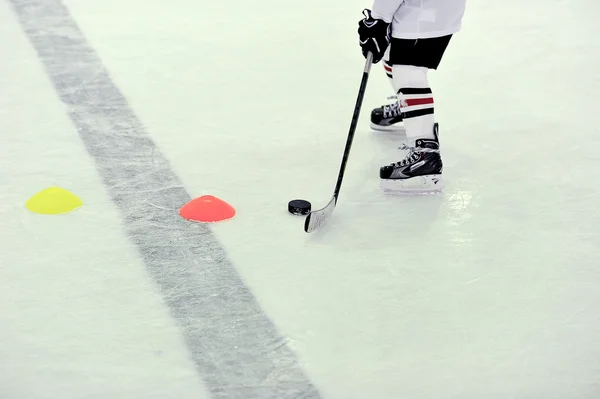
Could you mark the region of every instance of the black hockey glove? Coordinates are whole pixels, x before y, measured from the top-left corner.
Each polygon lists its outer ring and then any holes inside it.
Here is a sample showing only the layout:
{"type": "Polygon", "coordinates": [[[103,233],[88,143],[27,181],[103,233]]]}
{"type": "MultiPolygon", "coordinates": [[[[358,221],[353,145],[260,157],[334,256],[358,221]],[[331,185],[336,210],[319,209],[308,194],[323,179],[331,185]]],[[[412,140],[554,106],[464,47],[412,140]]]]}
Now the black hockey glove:
{"type": "Polygon", "coordinates": [[[380,19],[376,19],[372,18],[370,10],[366,9],[362,13],[366,16],[359,23],[359,29],[358,29],[360,45],[364,56],[366,59],[368,51],[373,54],[373,63],[376,64],[381,60],[390,42],[390,36],[389,32],[390,24],[380,19]]]}

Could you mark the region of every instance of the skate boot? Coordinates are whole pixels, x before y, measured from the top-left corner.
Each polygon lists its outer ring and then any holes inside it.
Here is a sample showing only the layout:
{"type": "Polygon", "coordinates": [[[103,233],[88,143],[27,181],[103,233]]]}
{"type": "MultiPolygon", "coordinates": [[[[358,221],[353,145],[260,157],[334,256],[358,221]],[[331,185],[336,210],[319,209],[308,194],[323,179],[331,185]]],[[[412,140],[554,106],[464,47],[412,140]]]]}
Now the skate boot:
{"type": "Polygon", "coordinates": [[[438,134],[438,124],[434,123],[434,139],[417,139],[415,147],[403,145],[400,149],[409,151],[404,160],[380,168],[381,187],[385,192],[427,193],[439,191],[443,190],[444,184],[441,174],[443,166],[440,154],[438,134]]]}
{"type": "Polygon", "coordinates": [[[400,102],[396,101],[395,102],[372,110],[371,117],[371,127],[373,130],[386,131],[396,131],[402,129],[402,118],[399,103],[400,102]]]}

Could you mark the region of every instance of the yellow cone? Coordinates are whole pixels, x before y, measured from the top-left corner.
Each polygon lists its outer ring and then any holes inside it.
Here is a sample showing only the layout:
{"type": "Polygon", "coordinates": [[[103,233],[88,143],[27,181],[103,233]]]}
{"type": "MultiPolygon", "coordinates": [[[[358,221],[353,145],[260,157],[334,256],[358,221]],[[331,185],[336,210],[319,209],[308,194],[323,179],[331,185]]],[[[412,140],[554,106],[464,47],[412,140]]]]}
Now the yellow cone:
{"type": "Polygon", "coordinates": [[[79,207],[83,204],[80,198],[66,190],[58,187],[50,187],[36,194],[27,201],[26,207],[33,212],[41,214],[52,215],[66,213],[70,212],[79,207]]]}

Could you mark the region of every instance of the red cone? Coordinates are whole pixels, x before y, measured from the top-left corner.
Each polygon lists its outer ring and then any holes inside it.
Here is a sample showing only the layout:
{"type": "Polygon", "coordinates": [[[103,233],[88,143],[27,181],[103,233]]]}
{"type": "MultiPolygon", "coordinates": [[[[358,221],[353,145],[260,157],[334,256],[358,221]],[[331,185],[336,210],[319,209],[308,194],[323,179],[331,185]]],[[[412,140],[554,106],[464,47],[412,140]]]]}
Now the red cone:
{"type": "Polygon", "coordinates": [[[180,208],[180,215],[184,218],[192,221],[208,223],[218,222],[233,218],[235,214],[235,209],[221,199],[209,195],[205,195],[192,200],[180,208]]]}

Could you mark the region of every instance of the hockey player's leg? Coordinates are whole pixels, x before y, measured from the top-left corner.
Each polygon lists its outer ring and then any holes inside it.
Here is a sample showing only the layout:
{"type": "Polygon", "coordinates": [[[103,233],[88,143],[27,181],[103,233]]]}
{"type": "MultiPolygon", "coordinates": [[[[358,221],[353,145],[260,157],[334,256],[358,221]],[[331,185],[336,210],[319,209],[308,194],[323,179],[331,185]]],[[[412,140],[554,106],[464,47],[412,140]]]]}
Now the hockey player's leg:
{"type": "MultiPolygon", "coordinates": [[[[371,113],[371,127],[373,130],[384,131],[396,131],[402,129],[402,117],[400,113],[399,104],[395,95],[389,98],[396,100],[393,103],[384,105],[380,107],[373,109],[371,113]]],[[[396,93],[396,91],[393,80],[393,68],[389,61],[390,47],[388,47],[383,58],[383,67],[394,93],[396,93]]]]}
{"type": "Polygon", "coordinates": [[[409,144],[402,147],[408,151],[406,157],[398,162],[380,168],[381,185],[387,191],[418,191],[423,192],[438,191],[442,189],[444,184],[441,176],[443,167],[439,149],[438,127],[434,117],[434,103],[432,91],[429,85],[427,74],[429,70],[438,68],[452,35],[442,37],[414,40],[393,38],[390,47],[390,53],[389,62],[392,66],[393,82],[398,95],[403,122],[409,144]]]}
{"type": "Polygon", "coordinates": [[[443,181],[441,177],[443,165],[439,151],[438,126],[435,122],[433,94],[428,82],[427,76],[428,68],[405,65],[393,65],[393,72],[394,84],[398,91],[398,98],[402,115],[408,143],[401,148],[407,151],[405,158],[392,164],[380,168],[381,187],[387,191],[412,192],[425,192],[438,191],[443,188],[443,181]]]}

